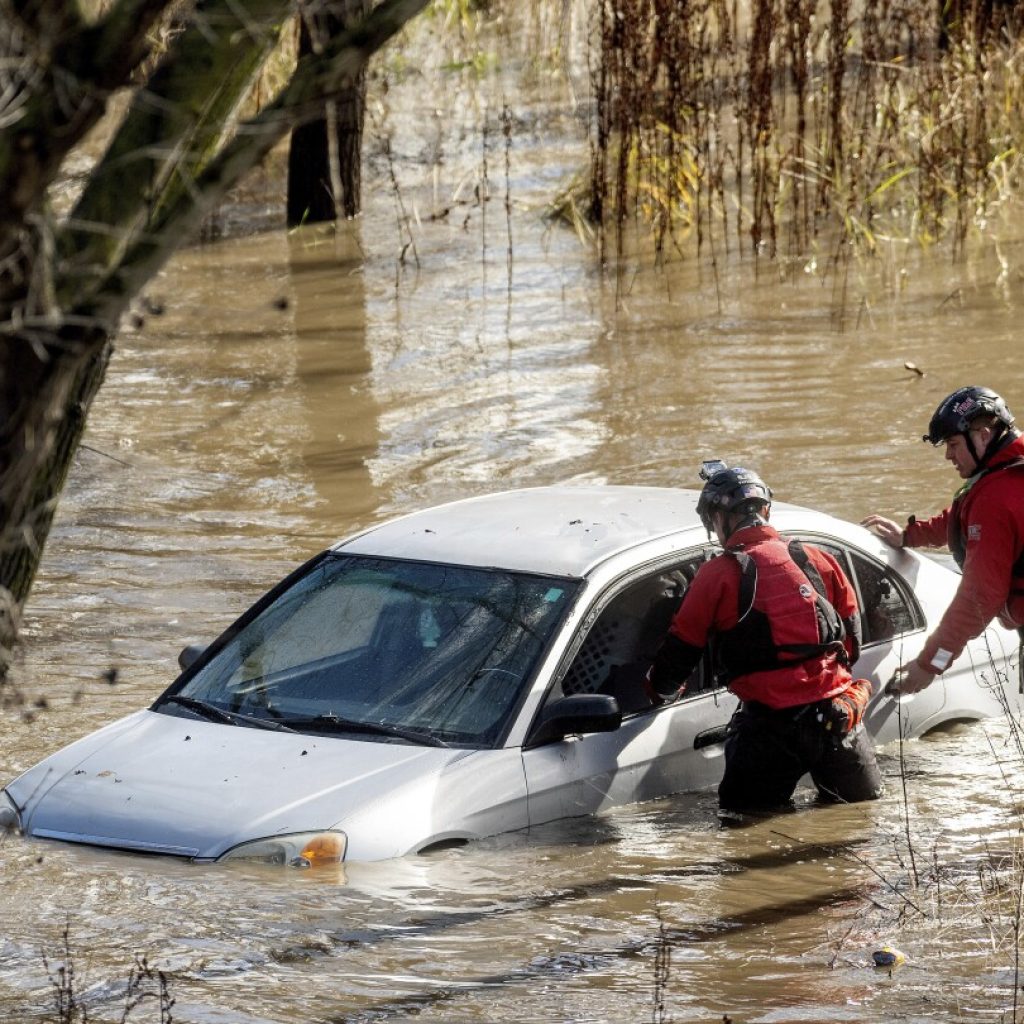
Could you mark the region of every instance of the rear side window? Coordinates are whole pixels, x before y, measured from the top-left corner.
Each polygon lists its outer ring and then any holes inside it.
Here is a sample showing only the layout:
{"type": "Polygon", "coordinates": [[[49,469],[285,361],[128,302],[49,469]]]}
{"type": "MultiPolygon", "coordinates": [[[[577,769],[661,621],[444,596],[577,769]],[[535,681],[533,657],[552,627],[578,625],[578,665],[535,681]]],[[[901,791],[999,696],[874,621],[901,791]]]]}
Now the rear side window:
{"type": "Polygon", "coordinates": [[[914,601],[909,596],[900,580],[889,569],[854,552],[850,552],[853,568],[861,599],[863,638],[865,644],[881,642],[923,627],[923,619],[914,601]]]}

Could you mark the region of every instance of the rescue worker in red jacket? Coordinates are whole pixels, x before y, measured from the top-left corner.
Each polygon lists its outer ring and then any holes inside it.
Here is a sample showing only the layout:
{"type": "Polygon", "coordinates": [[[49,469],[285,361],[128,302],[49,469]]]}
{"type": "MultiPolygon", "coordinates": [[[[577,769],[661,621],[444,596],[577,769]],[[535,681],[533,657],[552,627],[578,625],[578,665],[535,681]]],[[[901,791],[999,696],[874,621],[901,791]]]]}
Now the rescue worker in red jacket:
{"type": "Polygon", "coordinates": [[[873,749],[861,721],[872,689],[868,680],[853,680],[850,670],[860,651],[860,619],[854,591],[836,560],[813,546],[785,541],[769,523],[772,492],[754,472],[715,461],[704,463],[701,474],[706,481],[696,509],[709,533],[717,536],[725,551],[702,565],[687,591],[648,673],[649,693],[655,702],[674,698],[710,644],[718,670],[741,702],[730,723],[725,744],[725,769],[718,793],[720,806],[726,811],[765,810],[788,804],[801,776],[809,772],[823,800],[851,802],[878,798],[883,788],[873,749]]]}
{"type": "Polygon", "coordinates": [[[972,385],[958,389],[941,401],[922,440],[945,448],[945,458],[952,463],[964,482],[948,509],[922,522],[911,516],[905,528],[880,515],[870,515],[861,522],[892,547],[948,547],[963,573],[954,598],[916,659],[899,670],[889,689],[902,693],[915,693],[927,687],[958,658],[969,640],[980,635],[994,618],[1024,635],[1024,501],[1024,442],[1003,399],[991,389],[972,385]]]}

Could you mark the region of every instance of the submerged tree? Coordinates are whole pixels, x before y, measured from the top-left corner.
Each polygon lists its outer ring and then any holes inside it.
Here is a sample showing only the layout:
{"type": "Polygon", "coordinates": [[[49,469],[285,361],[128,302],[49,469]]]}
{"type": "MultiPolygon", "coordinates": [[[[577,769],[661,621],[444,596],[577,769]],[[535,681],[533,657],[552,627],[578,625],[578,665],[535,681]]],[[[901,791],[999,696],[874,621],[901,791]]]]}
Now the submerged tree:
{"type": "MultiPolygon", "coordinates": [[[[305,223],[318,223],[357,215],[361,206],[361,154],[365,109],[365,72],[361,69],[335,96],[326,102],[320,116],[296,127],[292,132],[288,166],[287,221],[289,226],[305,223]]],[[[345,32],[369,12],[371,0],[337,0],[332,4],[307,3],[300,7],[299,56],[320,53],[334,36],[345,32]]]]}
{"type": "Polygon", "coordinates": [[[326,40],[321,48],[302,57],[281,92],[255,116],[238,124],[235,114],[293,12],[290,0],[199,0],[193,7],[176,0],[115,0],[94,20],[73,0],[0,0],[0,505],[0,673],[6,665],[66,476],[94,397],[103,379],[119,323],[136,297],[178,246],[192,238],[206,213],[295,126],[321,116],[325,103],[359,77],[368,58],[427,4],[428,0],[385,0],[364,18],[326,40]],[[115,91],[133,88],[131,102],[75,203],[64,213],[55,211],[55,194],[70,154],[105,115],[115,91]],[[158,25],[170,40],[159,61],[152,50],[158,25]]]}

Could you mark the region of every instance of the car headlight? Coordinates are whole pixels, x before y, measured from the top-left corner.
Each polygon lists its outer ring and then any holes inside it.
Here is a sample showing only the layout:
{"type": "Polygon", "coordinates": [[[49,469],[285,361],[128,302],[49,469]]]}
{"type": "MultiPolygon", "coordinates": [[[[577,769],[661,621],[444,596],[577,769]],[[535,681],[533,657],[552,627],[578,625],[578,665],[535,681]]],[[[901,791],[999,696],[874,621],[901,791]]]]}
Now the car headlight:
{"type": "Polygon", "coordinates": [[[0,836],[9,832],[18,832],[22,831],[21,817],[19,811],[5,791],[0,793],[0,836]]]}
{"type": "Polygon", "coordinates": [[[347,835],[338,831],[324,831],[275,836],[240,844],[218,858],[220,862],[240,860],[261,863],[285,865],[305,868],[343,862],[347,846],[347,835]]]}

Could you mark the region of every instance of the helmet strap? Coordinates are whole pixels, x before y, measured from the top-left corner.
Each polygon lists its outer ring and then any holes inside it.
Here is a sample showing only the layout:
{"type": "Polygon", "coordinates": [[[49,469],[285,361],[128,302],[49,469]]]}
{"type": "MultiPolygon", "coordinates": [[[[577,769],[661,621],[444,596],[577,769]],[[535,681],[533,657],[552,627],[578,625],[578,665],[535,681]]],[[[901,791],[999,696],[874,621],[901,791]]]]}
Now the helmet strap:
{"type": "Polygon", "coordinates": [[[975,462],[975,472],[981,469],[986,456],[987,451],[980,451],[969,429],[962,432],[962,436],[965,440],[968,451],[972,454],[975,462]]]}

